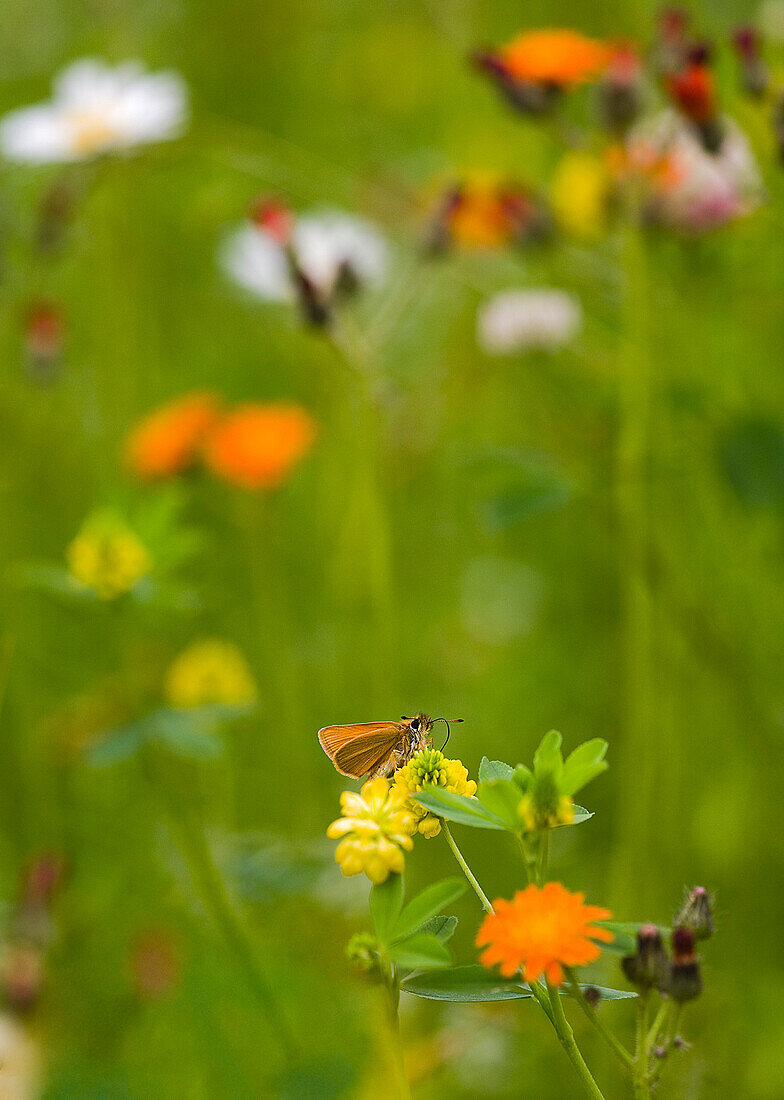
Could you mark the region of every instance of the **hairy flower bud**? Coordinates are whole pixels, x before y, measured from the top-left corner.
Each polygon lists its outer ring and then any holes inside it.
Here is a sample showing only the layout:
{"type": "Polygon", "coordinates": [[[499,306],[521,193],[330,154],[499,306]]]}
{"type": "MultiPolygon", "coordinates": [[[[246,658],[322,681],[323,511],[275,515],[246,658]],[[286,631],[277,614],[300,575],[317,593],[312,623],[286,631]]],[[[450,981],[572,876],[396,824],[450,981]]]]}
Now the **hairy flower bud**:
{"type": "Polygon", "coordinates": [[[685,929],[691,931],[696,941],[707,940],[714,932],[714,923],[710,897],[705,887],[697,886],[688,892],[674,923],[676,929],[685,929]]]}
{"type": "Polygon", "coordinates": [[[656,925],[650,923],[642,926],[637,932],[637,950],[634,955],[626,956],[621,960],[622,969],[627,979],[641,991],[648,991],[654,988],[661,989],[668,981],[669,960],[663,945],[661,934],[656,925]]]}

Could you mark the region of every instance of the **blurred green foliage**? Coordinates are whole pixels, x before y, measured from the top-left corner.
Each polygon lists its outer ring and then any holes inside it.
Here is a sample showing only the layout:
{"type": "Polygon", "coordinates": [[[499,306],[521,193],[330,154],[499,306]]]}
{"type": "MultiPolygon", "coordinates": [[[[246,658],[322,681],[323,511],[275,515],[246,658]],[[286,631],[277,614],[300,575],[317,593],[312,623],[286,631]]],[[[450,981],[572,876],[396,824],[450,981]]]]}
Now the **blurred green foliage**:
{"type": "MultiPolygon", "coordinates": [[[[2,168],[0,500],[3,528],[0,874],[9,899],[24,861],[43,847],[63,851],[70,866],[44,998],[36,1021],[51,1072],[47,1100],[147,1097],[330,1097],[371,1094],[382,1024],[377,991],[350,972],[344,953],[349,934],[367,927],[364,884],[343,882],[322,837],[344,785],[315,741],[320,725],[426,711],[464,717],[449,747],[475,774],[481,757],[527,761],[547,728],[562,729],[566,753],[591,736],[608,739],[610,771],[590,787],[591,821],[554,837],[553,863],[567,883],[624,920],[670,921],[686,884],[705,883],[719,899],[703,997],[688,1014],[692,1052],[666,1086],[673,1097],[781,1097],[782,842],[776,819],[784,764],[782,386],[784,187],[762,110],[736,98],[731,64],[723,74],[724,97],[761,155],[770,202],[747,221],[697,242],[652,237],[647,243],[647,349],[625,349],[645,373],[642,452],[633,485],[616,482],[623,274],[618,239],[524,255],[457,256],[429,266],[410,266],[422,188],[461,169],[498,168],[546,184],[555,154],[535,124],[514,118],[464,62],[471,46],[505,39],[521,25],[568,23],[595,34],[648,34],[651,5],[448,0],[295,0],[294,4],[7,0],[0,37],[0,109],[45,97],[53,71],[88,53],[179,69],[192,87],[194,122],[182,141],[72,172],[79,200],[62,249],[41,259],[31,246],[35,207],[58,170],[2,168]],[[278,494],[259,498],[206,481],[187,486],[187,523],[204,541],[183,571],[199,607],[71,606],[13,580],[20,562],[62,562],[65,548],[91,509],[141,491],[124,484],[118,461],[123,438],[138,417],[168,397],[202,386],[236,400],[286,397],[305,404],[321,423],[316,450],[278,494]],[[216,242],[258,193],[272,190],[298,206],[343,205],[379,222],[395,244],[393,287],[411,297],[385,338],[377,364],[379,402],[371,402],[321,339],[284,310],[255,305],[229,286],[215,264],[216,242]],[[101,770],[85,764],[84,744],[157,706],[165,666],[196,635],[231,637],[246,652],[260,686],[260,708],[223,728],[224,754],[205,761],[158,754],[154,787],[137,758],[101,770]],[[488,292],[525,283],[561,286],[580,294],[588,319],[579,344],[557,355],[490,361],[474,347],[475,308],[488,292]],[[287,1067],[257,997],[183,860],[175,822],[202,826],[233,897],[241,898],[254,954],[301,1054],[287,1067]],[[64,365],[53,385],[37,385],[25,371],[20,319],[35,297],[61,302],[67,323],[64,365]],[[146,927],[167,927],[181,946],[181,977],[166,997],[146,1000],[134,992],[128,951],[146,927]],[[510,600],[520,609],[514,630],[500,612],[510,600]]],[[[443,1007],[403,996],[403,1032],[419,1055],[440,1026],[449,1056],[431,1058],[415,1089],[419,1098],[527,1095],[560,1100],[574,1087],[569,1068],[529,1004],[443,1007]]],[[[522,884],[516,857],[497,858],[498,833],[461,832],[460,843],[491,898],[522,884]]],[[[454,869],[443,840],[419,841],[407,864],[411,893],[454,869]]],[[[693,7],[701,29],[721,42],[751,7],[717,1],[693,7]]],[[[454,905],[461,924],[450,946],[457,961],[471,962],[479,909],[470,893],[454,905]]],[[[613,1073],[588,1033],[586,1052],[610,1096],[613,1073]]],[[[610,987],[620,979],[610,954],[595,972],[610,987]]],[[[379,300],[360,307],[360,325],[379,300]]]]}

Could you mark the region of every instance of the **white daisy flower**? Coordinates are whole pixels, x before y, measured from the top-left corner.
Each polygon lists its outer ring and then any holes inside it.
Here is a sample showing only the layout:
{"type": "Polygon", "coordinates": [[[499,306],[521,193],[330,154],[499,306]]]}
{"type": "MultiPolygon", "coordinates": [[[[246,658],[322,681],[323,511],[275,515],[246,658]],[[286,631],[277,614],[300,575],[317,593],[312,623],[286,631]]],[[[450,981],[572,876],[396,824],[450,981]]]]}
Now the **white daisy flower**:
{"type": "Polygon", "coordinates": [[[268,301],[294,301],[298,295],[294,269],[298,269],[325,303],[345,279],[352,285],[365,285],[378,282],[385,272],[387,261],[386,241],[375,228],[356,217],[337,211],[324,211],[296,218],[287,241],[279,231],[270,231],[262,224],[249,222],[230,235],[224,243],[220,256],[222,265],[235,282],[268,301]]]}
{"type": "Polygon", "coordinates": [[[523,289],[503,292],[495,296],[480,308],[477,319],[477,341],[486,354],[501,355],[536,349],[552,350],[562,347],[577,335],[582,328],[583,312],[579,299],[573,295],[557,289],[523,289]]]}
{"type": "Polygon", "coordinates": [[[80,161],[108,152],[124,150],[140,144],[171,139],[181,134],[187,119],[187,94],[184,82],[177,74],[168,72],[148,74],[137,62],[127,62],[113,67],[98,59],[83,59],[67,67],[54,82],[52,100],[13,111],[0,120],[0,152],[10,160],[35,164],[80,161]]]}
{"type": "Polygon", "coordinates": [[[720,226],[755,209],[762,199],[763,187],[757,163],[746,135],[734,120],[726,116],[720,118],[724,140],[716,153],[705,151],[696,131],[673,110],[667,109],[633,129],[629,139],[631,158],[635,158],[635,149],[644,150],[646,158],[667,165],[666,182],[656,188],[656,214],[661,221],[675,228],[696,232],[720,226]]]}

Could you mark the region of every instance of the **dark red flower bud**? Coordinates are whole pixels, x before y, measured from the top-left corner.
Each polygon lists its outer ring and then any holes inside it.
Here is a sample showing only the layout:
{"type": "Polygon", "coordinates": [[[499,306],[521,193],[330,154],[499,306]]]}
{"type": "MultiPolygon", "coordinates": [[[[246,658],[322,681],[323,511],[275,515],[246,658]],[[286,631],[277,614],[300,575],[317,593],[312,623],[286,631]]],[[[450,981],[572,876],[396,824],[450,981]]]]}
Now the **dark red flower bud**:
{"type": "Polygon", "coordinates": [[[623,133],[638,116],[642,108],[643,95],[642,82],[642,71],[638,55],[632,46],[621,45],[611,57],[599,87],[599,111],[605,124],[611,131],[623,133]]]}
{"type": "Polygon", "coordinates": [[[748,93],[756,97],[761,97],[766,92],[770,82],[770,74],[761,52],[762,37],[756,29],[749,25],[738,28],[733,35],[733,43],[740,59],[740,76],[743,89],[748,93]]]}
{"type": "Polygon", "coordinates": [[[745,25],[737,28],[733,33],[732,41],[737,51],[743,58],[747,60],[758,56],[760,49],[761,41],[761,37],[758,31],[752,25],[745,25]]]}
{"type": "Polygon", "coordinates": [[[601,993],[599,989],[594,986],[587,986],[583,991],[584,998],[590,1007],[596,1007],[599,1003],[601,999],[601,993]]]}
{"type": "Polygon", "coordinates": [[[665,992],[677,1003],[684,1003],[698,997],[703,989],[699,961],[695,951],[694,933],[688,928],[676,928],[672,935],[673,956],[665,992]]]}

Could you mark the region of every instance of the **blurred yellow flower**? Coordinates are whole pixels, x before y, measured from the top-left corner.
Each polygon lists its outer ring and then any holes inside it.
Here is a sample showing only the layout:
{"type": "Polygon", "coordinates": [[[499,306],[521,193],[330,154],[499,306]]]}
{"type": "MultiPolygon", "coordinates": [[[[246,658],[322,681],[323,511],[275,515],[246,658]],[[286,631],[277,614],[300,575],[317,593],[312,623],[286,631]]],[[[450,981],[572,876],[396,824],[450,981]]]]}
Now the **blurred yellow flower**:
{"type": "Polygon", "coordinates": [[[121,518],[109,512],[100,512],[90,517],[66,550],[66,559],[71,575],[82,584],[94,590],[101,599],[112,600],[128,592],[151,569],[151,560],[148,551],[135,534],[121,518]]]}
{"type": "Polygon", "coordinates": [[[257,687],[244,656],[234,644],[218,639],[203,639],[193,643],[174,660],[166,674],[164,688],[166,700],[172,707],[185,708],[209,705],[244,706],[253,703],[257,696],[257,687]]]}
{"type": "MultiPolygon", "coordinates": [[[[460,795],[472,797],[476,794],[477,786],[473,780],[469,780],[467,770],[461,761],[447,759],[441,751],[433,749],[423,749],[416,753],[408,763],[396,771],[393,778],[394,788],[403,797],[410,799],[411,795],[422,791],[425,785],[435,785],[460,795]]],[[[406,806],[415,819],[415,830],[428,839],[441,832],[441,822],[438,817],[409,799],[406,806]]]]}
{"type": "Polygon", "coordinates": [[[590,153],[573,151],[564,155],[557,166],[551,187],[550,197],[555,219],[566,231],[587,239],[594,239],[600,236],[606,228],[611,190],[611,177],[605,164],[590,153]]]}
{"type": "Polygon", "coordinates": [[[345,877],[363,873],[375,884],[385,882],[391,872],[400,874],[404,871],[405,861],[403,852],[413,849],[412,834],[415,830],[416,822],[414,815],[408,809],[405,798],[383,776],[364,783],[360,793],[344,792],[341,796],[341,808],[344,816],[331,823],[326,834],[332,839],[342,838],[336,849],[335,857],[345,877]]]}

